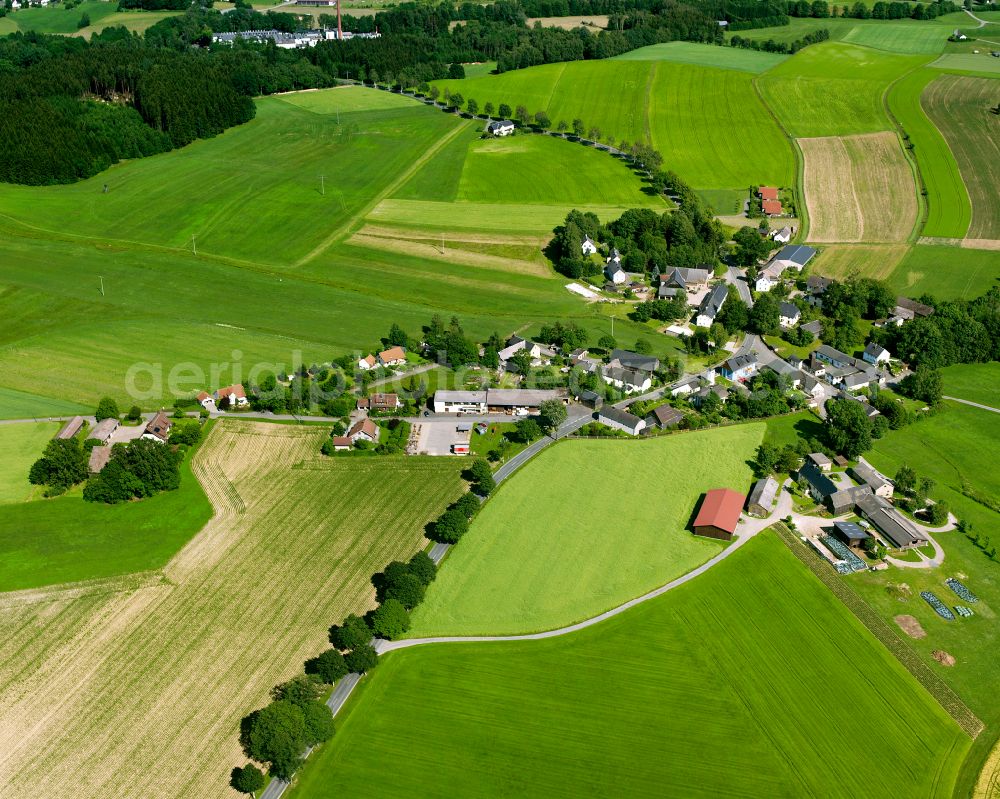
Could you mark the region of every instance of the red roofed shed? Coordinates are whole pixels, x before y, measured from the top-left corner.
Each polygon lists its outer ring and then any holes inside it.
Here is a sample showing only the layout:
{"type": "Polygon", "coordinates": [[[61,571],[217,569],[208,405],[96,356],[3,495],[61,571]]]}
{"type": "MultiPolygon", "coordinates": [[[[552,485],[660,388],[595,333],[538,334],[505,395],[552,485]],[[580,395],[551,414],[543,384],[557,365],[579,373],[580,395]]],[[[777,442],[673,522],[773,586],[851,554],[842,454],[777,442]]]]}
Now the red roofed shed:
{"type": "Polygon", "coordinates": [[[772,216],[781,215],[783,211],[781,202],[776,200],[762,200],[762,210],[765,215],[772,216]]]}
{"type": "Polygon", "coordinates": [[[778,190],[776,187],[760,186],[758,192],[759,195],[762,200],[778,200],[778,190]]]}
{"type": "Polygon", "coordinates": [[[735,533],[745,499],[744,495],[730,489],[714,489],[707,492],[693,525],[695,534],[730,541],[735,533]]]}

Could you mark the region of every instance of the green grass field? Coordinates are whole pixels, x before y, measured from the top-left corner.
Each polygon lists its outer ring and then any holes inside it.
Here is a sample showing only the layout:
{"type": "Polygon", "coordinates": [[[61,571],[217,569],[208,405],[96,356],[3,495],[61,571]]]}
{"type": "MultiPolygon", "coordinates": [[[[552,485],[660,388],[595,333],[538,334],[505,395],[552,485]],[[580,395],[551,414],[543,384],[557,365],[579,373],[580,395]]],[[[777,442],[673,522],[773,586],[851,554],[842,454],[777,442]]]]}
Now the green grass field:
{"type": "Polygon", "coordinates": [[[751,73],[664,61],[611,61],[554,64],[461,81],[440,81],[439,85],[483,103],[525,105],[529,111],[546,110],[552,121],[581,119],[588,130],[594,126],[617,141],[649,140],[663,153],[666,167],[674,169],[698,189],[736,189],[755,183],[791,184],[794,179],[794,158],[792,150],[754,91],[751,73]]]}
{"type": "MultiPolygon", "coordinates": [[[[9,14],[8,19],[22,32],[34,32],[48,34],[58,34],[75,33],[82,16],[86,13],[90,18],[92,25],[96,25],[106,18],[117,14],[117,3],[100,0],[85,0],[73,8],[67,8],[61,5],[53,5],[45,7],[25,8],[9,14]]],[[[136,12],[128,16],[138,16],[143,12],[136,12]]]]}
{"type": "MultiPolygon", "coordinates": [[[[947,71],[974,73],[983,73],[987,75],[1000,74],[1000,60],[989,56],[984,51],[978,54],[968,53],[948,53],[941,56],[929,65],[932,67],[947,71]]],[[[982,48],[988,45],[981,45],[982,48]]]]}
{"type": "MultiPolygon", "coordinates": [[[[435,313],[459,316],[470,334],[478,338],[557,318],[595,319],[597,312],[565,291],[564,282],[539,259],[542,243],[584,192],[600,205],[581,206],[611,220],[629,206],[657,202],[640,192],[640,180],[612,158],[566,141],[532,138],[525,153],[477,154],[476,126],[396,95],[355,87],[261,99],[257,120],[175,152],[118,166],[89,181],[58,187],[0,186],[0,256],[5,264],[0,312],[0,416],[30,416],[72,412],[106,394],[153,409],[170,398],[170,370],[191,363],[197,376],[175,385],[176,394],[189,394],[211,382],[211,365],[242,362],[245,374],[255,362],[291,365],[295,352],[316,363],[370,344],[395,320],[414,333],[435,313]],[[496,257],[477,263],[478,251],[447,259],[344,243],[367,223],[441,231],[502,233],[463,245],[496,257]],[[503,198],[505,186],[517,186],[522,204],[391,199],[437,161],[438,149],[463,156],[452,176],[467,197],[503,198]],[[536,170],[548,159],[566,171],[584,165],[578,177],[545,183],[510,179],[521,172],[521,162],[536,170]],[[148,362],[162,382],[137,381],[145,391],[137,397],[125,387],[129,369],[148,362]],[[528,193],[549,204],[527,204],[528,193]]],[[[432,183],[444,172],[431,168],[425,180],[432,183]]],[[[242,379],[224,368],[217,380],[242,379]]]]}
{"type": "MultiPolygon", "coordinates": [[[[1000,712],[993,688],[1000,677],[996,652],[1000,637],[996,616],[1000,608],[1000,566],[956,531],[935,536],[946,552],[943,568],[927,572],[918,570],[857,575],[855,587],[892,625],[895,614],[907,614],[918,618],[928,637],[908,642],[986,724],[964,766],[954,795],[971,795],[981,765],[1000,732],[1000,712]],[[949,576],[958,576],[982,600],[974,606],[977,616],[946,624],[919,597],[920,590],[932,590],[949,605],[960,601],[942,582],[949,576]],[[945,669],[932,660],[934,650],[943,650],[956,657],[957,665],[945,669]]],[[[1000,414],[947,402],[936,416],[886,435],[867,456],[875,466],[891,476],[903,462],[936,482],[931,495],[948,502],[954,514],[972,523],[975,531],[996,541],[1000,514],[961,493],[964,483],[994,502],[1000,501],[1000,476],[992,464],[992,453],[1000,443],[1000,414]]],[[[968,398],[996,402],[996,364],[951,367],[944,372],[948,393],[961,391],[973,395],[968,398]],[[993,381],[992,385],[968,386],[978,377],[993,381]]]]}
{"type": "Polygon", "coordinates": [[[888,277],[890,284],[902,292],[914,297],[927,293],[945,299],[977,297],[985,293],[1000,280],[1000,252],[934,245],[918,245],[911,248],[888,277]]]}
{"type": "Polygon", "coordinates": [[[781,54],[680,41],[676,41],[647,46],[618,55],[612,60],[641,61],[668,61],[678,63],[738,70],[756,74],[767,71],[789,57],[781,54]]]}
{"type": "Polygon", "coordinates": [[[749,490],[751,475],[746,463],[764,435],[764,425],[752,424],[644,441],[569,441],[553,447],[513,476],[486,505],[414,617],[412,635],[522,633],[557,627],[594,615],[667,582],[714,556],[721,547],[716,541],[695,537],[686,529],[700,496],[711,487],[729,487],[739,491],[749,490]],[[633,493],[638,474],[659,475],[649,501],[633,502],[623,499],[633,493]],[[725,459],[717,458],[720,450],[728,452],[725,459]]]}
{"type": "Polygon", "coordinates": [[[972,213],[969,197],[954,155],[941,133],[925,113],[921,105],[921,96],[930,82],[940,76],[929,68],[912,72],[895,83],[887,97],[890,110],[910,140],[926,191],[927,218],[923,228],[923,235],[962,238],[968,231],[972,213]]]}
{"type": "Polygon", "coordinates": [[[740,31],[725,34],[728,41],[734,35],[757,41],[772,40],[776,42],[789,43],[802,38],[805,34],[824,29],[829,32],[831,41],[842,41],[883,51],[904,54],[924,54],[929,55],[942,53],[947,45],[947,38],[956,27],[965,28],[970,21],[968,17],[952,21],[937,20],[931,21],[901,20],[890,21],[843,18],[790,18],[790,25],[740,31]]]}
{"type": "Polygon", "coordinates": [[[1000,239],[1000,136],[1000,117],[990,111],[996,105],[997,81],[990,79],[963,76],[945,75],[930,83],[924,91],[921,102],[931,118],[942,132],[955,156],[971,200],[972,217],[967,236],[974,239],[1000,239]]]}
{"type": "Polygon", "coordinates": [[[827,42],[803,49],[794,57],[779,65],[758,79],[758,85],[765,100],[793,137],[818,137],[856,134],[893,129],[882,104],[883,93],[892,81],[926,61],[926,56],[898,55],[838,42],[827,42]]]}
{"type": "Polygon", "coordinates": [[[606,622],[572,635],[543,641],[425,646],[389,655],[363,684],[338,721],[338,735],[311,757],[291,795],[296,799],[359,793],[378,783],[380,796],[412,796],[416,783],[425,796],[689,796],[909,796],[950,797],[956,773],[970,742],[925,691],[776,538],[767,533],[694,582],[606,622]],[[844,741],[869,741],[850,752],[850,766],[832,752],[844,741]]]}
{"type": "Polygon", "coordinates": [[[944,379],[944,393],[954,397],[1000,408],[1000,364],[993,363],[983,364],[959,364],[945,368],[942,372],[944,379]]]}
{"type": "Polygon", "coordinates": [[[34,461],[40,457],[45,446],[62,425],[58,423],[0,425],[0,446],[5,456],[0,463],[0,504],[21,502],[29,498],[37,489],[28,482],[28,471],[34,461]]]}
{"type": "Polygon", "coordinates": [[[0,473],[0,498],[11,504],[0,504],[0,592],[109,577],[161,568],[212,517],[212,507],[191,471],[191,452],[181,466],[181,488],[138,502],[111,506],[83,501],[78,489],[63,497],[20,502],[31,489],[26,479],[28,466],[36,459],[58,426],[50,424],[0,426],[0,438],[5,454],[13,451],[17,455],[0,473]]]}

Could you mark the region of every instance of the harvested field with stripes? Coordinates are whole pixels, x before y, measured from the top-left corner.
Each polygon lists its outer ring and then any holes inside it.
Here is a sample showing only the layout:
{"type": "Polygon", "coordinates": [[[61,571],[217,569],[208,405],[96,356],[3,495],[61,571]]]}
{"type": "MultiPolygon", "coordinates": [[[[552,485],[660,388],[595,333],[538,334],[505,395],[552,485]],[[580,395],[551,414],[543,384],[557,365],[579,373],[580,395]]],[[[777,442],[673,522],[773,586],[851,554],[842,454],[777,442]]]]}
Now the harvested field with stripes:
{"type": "Polygon", "coordinates": [[[385,458],[326,460],[317,454],[325,428],[225,421],[215,428],[192,464],[216,510],[215,518],[166,566],[161,579],[144,581],[131,590],[85,594],[55,589],[4,595],[5,615],[0,628],[6,643],[0,665],[0,778],[5,799],[58,799],[237,796],[226,786],[230,769],[244,761],[237,741],[240,717],[265,703],[270,687],[298,673],[304,660],[325,648],[327,627],[349,612],[363,612],[375,604],[370,577],[392,559],[406,557],[424,545],[423,526],[461,492],[460,464],[449,459],[385,458]]]}
{"type": "Polygon", "coordinates": [[[810,223],[808,240],[814,242],[903,242],[909,237],[917,220],[917,194],[912,172],[895,133],[883,132],[851,136],[798,139],[804,158],[804,188],[810,223]]]}

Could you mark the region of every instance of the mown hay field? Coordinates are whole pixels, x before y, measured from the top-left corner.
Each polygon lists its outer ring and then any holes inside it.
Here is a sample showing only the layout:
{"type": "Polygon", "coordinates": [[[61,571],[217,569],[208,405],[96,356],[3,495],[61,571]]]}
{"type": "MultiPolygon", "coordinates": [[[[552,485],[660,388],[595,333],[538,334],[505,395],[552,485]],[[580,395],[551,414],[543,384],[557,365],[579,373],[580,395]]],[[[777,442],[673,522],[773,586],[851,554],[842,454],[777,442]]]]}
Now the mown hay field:
{"type": "Polygon", "coordinates": [[[44,422],[35,424],[31,423],[4,425],[0,426],[0,449],[5,455],[0,461],[0,504],[25,501],[38,489],[29,483],[28,476],[30,467],[41,455],[46,445],[59,429],[61,423],[44,422]]]}
{"type": "Polygon", "coordinates": [[[756,74],[764,72],[787,59],[786,55],[755,50],[725,47],[692,42],[674,41],[646,46],[615,56],[613,60],[637,61],[665,61],[709,67],[732,69],[756,74]]]}
{"type": "Polygon", "coordinates": [[[700,497],[709,488],[728,487],[741,492],[749,489],[752,476],[746,463],[764,436],[764,424],[750,424],[642,441],[572,440],[552,447],[515,474],[485,506],[415,615],[411,636],[470,634],[515,634],[555,628],[593,616],[670,581],[716,555],[721,548],[718,541],[695,537],[686,529],[700,497]],[[651,477],[647,500],[633,501],[636,477],[642,473],[651,477]]]}
{"type": "Polygon", "coordinates": [[[757,84],[765,101],[791,136],[798,138],[839,136],[888,130],[892,127],[881,100],[886,89],[892,81],[926,61],[926,56],[898,55],[838,42],[826,42],[805,48],[796,55],[758,78],[757,84]]]}
{"type": "Polygon", "coordinates": [[[928,114],[946,138],[956,158],[972,203],[972,217],[967,236],[972,239],[1000,239],[1000,117],[991,110],[997,103],[997,81],[992,79],[953,75],[943,75],[929,84],[921,96],[921,102],[928,114]]]}
{"type": "Polygon", "coordinates": [[[613,60],[554,64],[459,81],[440,81],[437,85],[476,99],[480,103],[523,105],[532,113],[544,109],[554,123],[581,118],[587,130],[595,126],[615,141],[649,141],[663,153],[665,167],[676,171],[694,187],[704,189],[735,189],[755,183],[792,184],[796,172],[792,148],[754,91],[751,72],[664,61],[613,60]]]}
{"type": "Polygon", "coordinates": [[[922,235],[941,237],[964,237],[968,231],[972,212],[969,196],[954,155],[947,142],[922,108],[922,96],[929,83],[940,76],[934,70],[922,69],[908,74],[893,85],[887,97],[889,108],[911,143],[926,192],[927,217],[922,230],[922,235]]]}
{"type": "MultiPolygon", "coordinates": [[[[828,30],[831,41],[844,41],[878,50],[903,54],[937,54],[943,51],[947,43],[947,38],[956,25],[938,20],[931,21],[903,20],[863,20],[851,18],[801,18],[790,18],[788,25],[734,32],[725,34],[728,41],[734,35],[763,42],[769,40],[785,43],[790,43],[816,30],[828,30]]],[[[969,21],[968,17],[958,21],[962,25],[969,21]]]]}
{"type": "MultiPolygon", "coordinates": [[[[427,645],[392,653],[362,684],[343,717],[337,736],[312,756],[291,796],[295,799],[361,794],[376,784],[381,797],[424,795],[477,797],[680,796],[870,796],[949,797],[970,740],[904,668],[774,536],[767,532],[694,581],[598,625],[567,636],[540,641],[427,645]],[[878,741],[852,750],[849,765],[831,753],[838,741],[878,741]]],[[[454,566],[446,562],[439,580],[454,566]]]]}
{"type": "Polygon", "coordinates": [[[994,251],[935,245],[918,245],[912,247],[895,268],[889,281],[892,285],[909,296],[917,297],[925,292],[943,299],[965,298],[970,299],[986,293],[1000,278],[1000,253],[994,251]]]}
{"type": "Polygon", "coordinates": [[[375,604],[370,577],[395,558],[407,557],[424,545],[423,526],[461,492],[460,465],[451,459],[388,458],[321,460],[318,451],[325,429],[228,421],[218,424],[195,461],[195,469],[215,507],[216,517],[165,567],[163,581],[138,590],[67,601],[61,591],[31,595],[32,604],[18,606],[16,594],[2,597],[11,608],[2,625],[5,640],[12,641],[0,669],[0,781],[8,798],[235,796],[227,786],[230,768],[244,761],[237,742],[240,717],[266,702],[269,688],[301,671],[302,661],[324,649],[327,627],[349,612],[363,612],[375,604]]]}
{"type": "Polygon", "coordinates": [[[903,242],[909,237],[917,220],[917,199],[913,173],[895,133],[885,133],[797,140],[804,157],[803,185],[810,221],[808,240],[816,242],[903,242]]]}

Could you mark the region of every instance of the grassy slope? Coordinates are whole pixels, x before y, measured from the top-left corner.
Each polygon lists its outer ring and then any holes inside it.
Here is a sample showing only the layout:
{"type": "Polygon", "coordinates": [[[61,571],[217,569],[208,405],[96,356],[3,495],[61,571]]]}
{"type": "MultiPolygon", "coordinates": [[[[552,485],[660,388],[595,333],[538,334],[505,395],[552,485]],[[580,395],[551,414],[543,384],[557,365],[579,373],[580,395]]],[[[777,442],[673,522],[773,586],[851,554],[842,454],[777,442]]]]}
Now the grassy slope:
{"type": "Polygon", "coordinates": [[[20,31],[53,34],[75,33],[78,29],[78,24],[83,14],[88,14],[92,24],[98,23],[103,19],[112,15],[117,11],[117,3],[100,0],[86,0],[73,8],[67,8],[61,5],[23,9],[10,13],[10,19],[20,31]]]}
{"type": "Polygon", "coordinates": [[[1000,252],[931,245],[918,245],[911,248],[889,277],[890,284],[914,298],[926,292],[941,298],[971,298],[981,295],[1000,280],[1000,252]]]}
{"type": "Polygon", "coordinates": [[[593,149],[580,147],[549,136],[520,135],[496,140],[475,140],[465,161],[457,191],[458,201],[524,204],[565,204],[569,208],[594,204],[649,205],[666,210],[666,204],[658,198],[643,196],[641,180],[620,161],[593,149]]]}
{"type": "Polygon", "coordinates": [[[20,424],[0,426],[0,448],[4,453],[4,458],[0,462],[0,503],[20,502],[30,497],[35,488],[28,481],[27,477],[30,466],[42,453],[45,446],[59,428],[59,423],[40,423],[36,424],[20,424]]]}
{"type": "MultiPolygon", "coordinates": [[[[933,572],[909,571],[857,576],[858,590],[891,621],[896,614],[905,613],[918,617],[929,636],[910,643],[987,725],[963,769],[962,781],[955,795],[968,795],[983,758],[1000,733],[1000,706],[996,703],[994,687],[1000,677],[996,653],[1000,638],[996,617],[1000,609],[1000,567],[956,532],[937,535],[946,552],[944,568],[933,572]],[[976,617],[946,624],[918,597],[920,590],[933,590],[945,603],[956,604],[959,600],[942,583],[947,577],[957,575],[982,599],[975,605],[976,617]],[[943,649],[957,658],[957,666],[944,669],[931,659],[932,650],[943,649]],[[904,582],[912,589],[908,600],[900,601],[898,591],[886,591],[886,585],[904,582]]],[[[976,532],[992,537],[995,546],[1000,515],[960,493],[965,479],[978,491],[1000,501],[1000,475],[992,466],[992,454],[1000,444],[1000,415],[947,402],[939,415],[892,433],[879,441],[868,456],[874,465],[891,476],[903,462],[936,482],[932,495],[948,502],[954,513],[972,523],[976,532]]],[[[996,366],[956,367],[958,386],[981,368],[985,378],[995,378],[996,366]]],[[[953,378],[945,377],[950,391],[955,384],[953,378]]]]}
{"type": "Polygon", "coordinates": [[[828,796],[950,796],[955,771],[969,741],[891,656],[860,625],[774,537],[766,534],[693,583],[597,626],[564,638],[508,644],[431,645],[391,655],[368,679],[340,722],[338,736],[312,757],[292,795],[295,799],[356,793],[377,782],[380,796],[410,796],[416,783],[425,796],[828,796]],[[832,753],[838,740],[878,742],[854,748],[850,767],[832,753]],[[384,767],[389,752],[393,768],[384,767]]]}
{"type": "MultiPolygon", "coordinates": [[[[69,496],[0,506],[0,592],[121,575],[161,568],[212,516],[211,505],[191,471],[190,452],[181,467],[181,487],[175,491],[167,492],[139,502],[111,506],[83,501],[78,491],[69,496]]],[[[5,493],[13,491],[18,484],[17,475],[3,474],[0,486],[5,493]]],[[[1,441],[7,442],[10,429],[35,426],[17,425],[3,429],[1,441]]]]}
{"type": "MultiPolygon", "coordinates": [[[[941,70],[976,73],[984,73],[988,76],[995,74],[1000,74],[1000,63],[981,50],[980,54],[966,53],[947,53],[934,61],[930,66],[941,70]]],[[[980,45],[981,48],[989,45],[980,45]]]]}
{"type": "Polygon", "coordinates": [[[965,237],[971,218],[971,203],[954,155],[943,137],[921,108],[921,96],[927,86],[938,74],[932,70],[922,69],[909,74],[894,84],[887,98],[891,112],[910,139],[926,191],[927,218],[922,235],[945,237],[965,237]]]}
{"type": "MultiPolygon", "coordinates": [[[[402,178],[398,166],[419,167],[419,149],[455,130],[456,119],[387,93],[350,88],[267,99],[256,121],[180,151],[116,167],[94,180],[64,187],[0,187],[0,209],[26,223],[0,217],[0,255],[5,263],[4,290],[0,297],[0,364],[5,388],[89,405],[106,392],[126,401],[125,374],[136,361],[162,365],[163,379],[174,365],[192,362],[203,375],[176,387],[184,394],[209,381],[210,364],[232,362],[234,349],[241,352],[245,370],[258,361],[290,364],[296,350],[310,362],[369,345],[394,320],[415,332],[436,312],[459,315],[470,334],[479,336],[557,317],[591,318],[594,311],[568,294],[555,275],[535,276],[337,244],[294,271],[287,266],[346,222],[360,226],[373,199],[402,178]],[[196,176],[205,193],[192,201],[190,177],[196,176]],[[184,250],[197,230],[198,258],[184,250]],[[318,193],[317,175],[327,174],[325,198],[318,193]],[[46,231],[27,227],[42,218],[46,231]],[[254,259],[235,262],[213,254],[254,259]]],[[[425,227],[489,229],[544,236],[565,216],[566,205],[526,206],[436,203],[385,202],[368,215],[368,219],[425,227]]],[[[639,181],[612,159],[554,139],[531,147],[550,148],[564,166],[579,161],[588,166],[577,185],[586,185],[592,174],[617,184],[618,201],[639,181]]],[[[25,408],[17,393],[0,403],[3,415],[74,411],[74,406],[25,408]]],[[[482,196],[502,193],[503,185],[481,184],[482,196]]],[[[501,170],[481,172],[481,180],[505,180],[501,170]]],[[[154,391],[141,403],[157,407],[164,393],[154,391]]],[[[623,205],[604,205],[604,218],[619,214],[623,205]]]]}
{"type": "Polygon", "coordinates": [[[766,182],[789,185],[795,172],[791,148],[753,91],[751,73],[658,61],[608,61],[555,64],[461,81],[443,81],[439,84],[483,102],[523,104],[532,112],[545,109],[553,121],[581,119],[588,129],[594,125],[617,140],[649,140],[662,151],[667,167],[675,169],[696,188],[731,189],[766,182]]]}
{"type": "Polygon", "coordinates": [[[572,441],[556,445],[515,475],[487,504],[416,614],[411,635],[521,633],[557,627],[594,615],[671,580],[718,553],[719,543],[695,537],[686,529],[700,496],[709,488],[726,487],[746,491],[752,478],[746,463],[763,437],[764,425],[752,424],[641,442],[601,441],[572,441]],[[634,501],[638,475],[656,476],[649,487],[651,501],[634,501]],[[726,450],[725,460],[716,456],[726,450]]]}
{"type": "MultiPolygon", "coordinates": [[[[955,22],[902,20],[895,21],[861,20],[846,18],[818,19],[814,18],[791,18],[790,25],[726,33],[727,40],[735,35],[754,40],[790,43],[813,31],[824,29],[829,31],[831,41],[845,41],[879,50],[904,54],[939,54],[945,49],[947,36],[954,30],[955,22]]],[[[959,20],[959,27],[963,26],[963,22],[959,20]]]]}
{"type": "Polygon", "coordinates": [[[989,111],[996,104],[997,82],[990,79],[948,75],[940,77],[928,86],[921,99],[927,112],[943,133],[955,155],[972,203],[972,218],[968,233],[969,238],[1000,239],[1000,124],[1000,117],[989,111]]]}
{"type": "Polygon", "coordinates": [[[120,164],[93,178],[68,186],[34,187],[0,185],[0,213],[53,234],[72,234],[94,240],[141,242],[190,251],[192,234],[197,236],[198,252],[286,267],[321,243],[331,228],[347,220],[427,148],[455,126],[454,119],[408,101],[405,107],[370,110],[371,95],[382,101],[381,94],[359,89],[327,91],[342,101],[341,125],[329,107],[312,112],[299,107],[300,99],[315,94],[293,95],[293,102],[271,97],[260,100],[255,121],[167,154],[120,164]],[[327,174],[326,196],[321,196],[318,175],[327,174]],[[359,164],[357,168],[343,169],[345,163],[359,164]]]}
{"type": "Polygon", "coordinates": [[[787,59],[788,56],[774,53],[725,47],[689,42],[676,41],[647,46],[618,55],[612,60],[641,61],[668,61],[679,63],[739,70],[756,74],[767,70],[787,59]]]}
{"type": "Polygon", "coordinates": [[[0,387],[0,419],[13,419],[71,415],[78,414],[91,410],[85,406],[70,402],[3,387],[0,387]]]}
{"type": "Polygon", "coordinates": [[[894,55],[838,42],[828,42],[806,48],[790,59],[759,78],[758,84],[765,99],[793,137],[816,137],[864,133],[893,129],[882,104],[883,93],[891,82],[928,59],[924,56],[894,55]]]}
{"type": "Polygon", "coordinates": [[[961,364],[948,367],[943,370],[945,394],[955,397],[1000,408],[1000,364],[994,363],[981,364],[961,364]]]}

